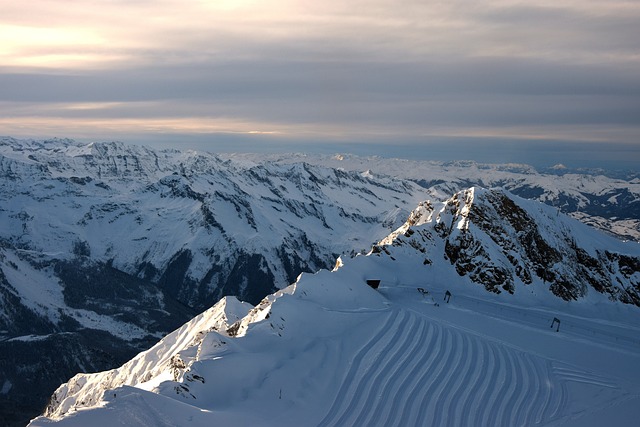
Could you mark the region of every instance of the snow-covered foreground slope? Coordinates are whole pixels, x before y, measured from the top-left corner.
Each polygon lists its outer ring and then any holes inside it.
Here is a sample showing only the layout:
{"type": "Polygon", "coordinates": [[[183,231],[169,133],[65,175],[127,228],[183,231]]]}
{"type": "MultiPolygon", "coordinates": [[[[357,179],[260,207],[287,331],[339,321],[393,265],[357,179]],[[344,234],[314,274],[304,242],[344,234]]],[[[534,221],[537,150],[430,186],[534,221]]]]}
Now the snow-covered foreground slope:
{"type": "MultiPolygon", "coordinates": [[[[324,426],[367,425],[396,426],[443,425],[529,426],[534,425],[601,425],[605,419],[627,425],[635,419],[640,398],[638,328],[580,316],[560,316],[565,325],[558,333],[548,327],[556,311],[517,307],[486,298],[463,299],[442,303],[444,288],[421,280],[411,284],[390,283],[376,291],[366,287],[361,269],[382,274],[377,265],[359,265],[358,274],[324,273],[303,279],[292,288],[279,294],[275,302],[257,309],[243,323],[249,329],[235,339],[224,333],[208,332],[200,341],[185,347],[179,359],[187,361],[185,370],[171,368],[147,382],[125,380],[112,389],[92,388],[66,398],[60,393],[61,405],[49,413],[50,419],[39,418],[32,425],[106,426],[241,425],[319,425],[324,426]],[[619,338],[618,344],[572,333],[571,322],[586,330],[608,332],[619,338]],[[414,285],[428,286],[430,296],[422,296],[414,285]],[[434,306],[431,295],[441,303],[434,306]],[[477,307],[492,314],[483,315],[477,307]],[[94,404],[85,409],[83,402],[94,404]]],[[[77,387],[84,382],[76,378],[68,387],[77,387]]],[[[99,380],[90,375],[87,382],[96,384],[99,380]]],[[[635,314],[624,313],[633,322],[635,314]]],[[[361,264],[357,260],[344,269],[361,264]]],[[[418,277],[403,277],[407,282],[418,277]]]]}
{"type": "MultiPolygon", "coordinates": [[[[44,415],[30,425],[91,426],[255,425],[328,426],[361,425],[400,426],[446,425],[459,426],[577,426],[632,425],[640,414],[640,312],[636,306],[613,300],[611,293],[586,286],[581,298],[564,300],[553,294],[553,286],[533,272],[529,283],[515,281],[512,291],[489,292],[468,274],[460,275],[451,260],[424,259],[445,250],[451,234],[438,235],[439,224],[456,226],[454,235],[472,235],[477,241],[485,231],[473,224],[474,215],[456,216],[449,208],[455,199],[468,202],[457,207],[470,214],[473,207],[501,194],[473,188],[473,203],[465,192],[429,212],[422,204],[406,224],[368,255],[338,262],[336,270],[301,275],[296,283],[268,297],[236,322],[246,309],[229,297],[118,370],[78,376],[58,389],[44,415]],[[381,280],[377,290],[368,286],[366,280],[381,280]]],[[[592,230],[579,228],[573,235],[577,247],[623,251],[631,260],[640,258],[638,245],[619,245],[592,230]]],[[[500,257],[501,244],[488,237],[481,244],[495,257],[500,257]]],[[[559,215],[558,228],[568,234],[575,222],[559,215]]],[[[552,243],[553,228],[547,223],[542,234],[552,243]]],[[[640,272],[629,274],[637,285],[640,272]]],[[[509,199],[526,205],[525,200],[509,199]]]]}

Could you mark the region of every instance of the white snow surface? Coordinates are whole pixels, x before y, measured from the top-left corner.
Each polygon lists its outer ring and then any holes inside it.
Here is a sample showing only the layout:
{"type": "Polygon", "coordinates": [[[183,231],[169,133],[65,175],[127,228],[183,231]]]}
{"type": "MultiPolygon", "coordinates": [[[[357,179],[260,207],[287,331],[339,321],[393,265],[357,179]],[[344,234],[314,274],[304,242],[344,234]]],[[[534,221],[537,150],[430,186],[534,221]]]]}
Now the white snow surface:
{"type": "MultiPolygon", "coordinates": [[[[294,284],[269,296],[251,310],[229,297],[120,368],[106,373],[79,375],[58,389],[46,414],[33,420],[30,426],[174,426],[178,425],[287,426],[577,426],[634,425],[640,415],[640,311],[634,306],[611,301],[603,294],[592,292],[577,301],[565,301],[554,296],[540,279],[513,293],[489,293],[444,262],[424,264],[424,253],[412,246],[394,244],[410,227],[416,234],[448,219],[442,204],[421,204],[405,225],[383,242],[385,251],[338,260],[335,270],[301,275],[294,284]],[[366,285],[366,280],[381,280],[378,290],[366,285]],[[445,302],[446,291],[452,293],[449,302],[445,302]],[[561,320],[558,332],[553,318],[561,320]]],[[[585,226],[575,237],[585,248],[613,245],[636,257],[639,247],[602,236],[585,226]]],[[[469,189],[460,211],[482,200],[487,190],[469,189]]],[[[553,214],[553,209],[536,205],[528,208],[542,217],[553,214]]],[[[475,226],[457,215],[458,233],[475,226]]],[[[560,226],[575,227],[574,220],[558,215],[560,226]]],[[[431,243],[435,254],[445,243],[435,238],[431,243]]]]}

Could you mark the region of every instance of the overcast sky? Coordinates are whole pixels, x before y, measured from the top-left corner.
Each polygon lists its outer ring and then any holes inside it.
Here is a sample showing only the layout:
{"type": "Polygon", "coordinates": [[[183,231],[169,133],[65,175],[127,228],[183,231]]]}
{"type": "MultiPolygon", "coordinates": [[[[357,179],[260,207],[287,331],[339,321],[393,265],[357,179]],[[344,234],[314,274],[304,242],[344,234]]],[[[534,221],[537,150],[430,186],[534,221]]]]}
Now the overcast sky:
{"type": "Polygon", "coordinates": [[[36,137],[68,137],[84,140],[119,140],[215,151],[326,150],[347,149],[355,152],[426,158],[440,150],[460,150],[459,158],[485,157],[509,161],[490,151],[523,152],[551,146],[579,147],[595,159],[605,146],[625,154],[619,160],[640,164],[640,1],[544,0],[450,0],[294,1],[92,0],[0,0],[0,134],[36,137]]]}

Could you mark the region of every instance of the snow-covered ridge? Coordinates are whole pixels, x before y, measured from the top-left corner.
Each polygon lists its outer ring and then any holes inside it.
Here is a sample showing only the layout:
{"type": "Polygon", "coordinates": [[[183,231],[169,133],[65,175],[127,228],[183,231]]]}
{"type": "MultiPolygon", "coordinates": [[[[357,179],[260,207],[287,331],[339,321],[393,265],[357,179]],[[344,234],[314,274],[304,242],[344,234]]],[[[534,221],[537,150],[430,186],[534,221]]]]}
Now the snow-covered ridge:
{"type": "Polygon", "coordinates": [[[225,297],[213,307],[198,316],[164,338],[152,348],[138,355],[120,368],[97,375],[78,374],[55,392],[47,408],[46,415],[55,418],[68,412],[79,405],[86,406],[95,405],[102,397],[105,391],[126,385],[138,385],[144,388],[151,388],[164,380],[182,381],[185,367],[198,358],[202,352],[207,352],[208,346],[223,346],[225,341],[219,340],[212,342],[214,332],[224,332],[233,323],[246,316],[251,306],[232,297],[225,297]]]}
{"type": "MultiPolygon", "coordinates": [[[[116,420],[123,423],[177,425],[187,421],[195,425],[368,425],[401,426],[436,425],[597,425],[612,416],[609,408],[615,405],[615,420],[631,423],[640,388],[638,369],[640,358],[640,310],[612,292],[589,288],[578,299],[558,297],[553,282],[537,275],[534,269],[527,281],[523,270],[541,259],[532,258],[520,244],[524,235],[532,238],[538,246],[558,250],[569,241],[575,252],[615,254],[613,261],[625,256],[640,263],[638,244],[625,244],[603,235],[543,205],[521,199],[505,192],[472,187],[441,203],[423,202],[410,216],[409,221],[385,239],[367,255],[339,261],[335,270],[301,275],[294,284],[271,295],[235,322],[220,323],[218,314],[188,324],[136,359],[159,362],[143,366],[150,375],[142,373],[133,361],[116,371],[78,376],[57,391],[44,417],[34,420],[33,426],[56,424],[61,426],[108,425],[116,420]],[[511,287],[484,288],[468,267],[521,269],[511,287]],[[381,282],[375,291],[365,283],[372,278],[381,282]],[[457,262],[467,256],[463,274],[457,262]],[[517,258],[517,267],[507,255],[517,258]],[[449,255],[458,250],[457,260],[449,255]]],[[[640,269],[619,274],[611,283],[629,280],[622,288],[639,290],[640,269]]],[[[567,261],[547,266],[566,281],[577,271],[567,261]]]]}
{"type": "Polygon", "coordinates": [[[410,251],[419,250],[423,255],[425,264],[438,264],[443,257],[461,276],[465,276],[493,292],[521,292],[532,283],[540,282],[558,296],[566,300],[577,300],[597,291],[612,299],[640,307],[640,244],[633,242],[623,242],[598,232],[548,206],[520,198],[502,190],[490,190],[479,188],[471,188],[458,193],[443,203],[422,202],[404,225],[384,239],[374,250],[379,253],[386,253],[385,245],[408,246],[410,251]]]}

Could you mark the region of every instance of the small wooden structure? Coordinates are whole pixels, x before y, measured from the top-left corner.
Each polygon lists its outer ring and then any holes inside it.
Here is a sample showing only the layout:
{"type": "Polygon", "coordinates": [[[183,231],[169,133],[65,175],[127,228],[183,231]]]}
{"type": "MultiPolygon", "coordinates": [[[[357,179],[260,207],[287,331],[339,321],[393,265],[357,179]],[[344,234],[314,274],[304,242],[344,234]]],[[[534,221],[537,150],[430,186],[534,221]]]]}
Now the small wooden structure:
{"type": "Polygon", "coordinates": [[[370,279],[366,280],[367,285],[374,289],[378,289],[379,285],[381,280],[377,280],[370,279]]]}

